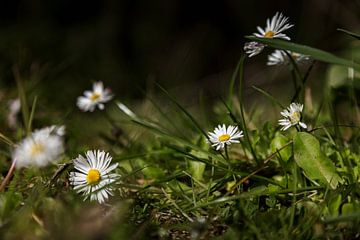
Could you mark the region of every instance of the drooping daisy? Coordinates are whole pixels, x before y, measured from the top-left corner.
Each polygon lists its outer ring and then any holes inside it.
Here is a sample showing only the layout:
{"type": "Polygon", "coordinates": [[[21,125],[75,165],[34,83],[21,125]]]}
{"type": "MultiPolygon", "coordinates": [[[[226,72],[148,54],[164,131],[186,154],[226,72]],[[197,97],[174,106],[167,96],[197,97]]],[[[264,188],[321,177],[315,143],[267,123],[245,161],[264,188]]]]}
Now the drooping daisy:
{"type": "Polygon", "coordinates": [[[52,128],[54,130],[60,128],[64,130],[64,126],[59,127],[55,126],[51,126],[39,130],[35,130],[30,136],[22,140],[15,148],[12,154],[12,158],[15,160],[16,158],[16,168],[35,166],[36,167],[43,167],[59,159],[60,155],[64,152],[63,139],[63,135],[59,135],[56,131],[51,131],[52,128]]]}
{"type": "Polygon", "coordinates": [[[218,125],[213,132],[208,132],[209,140],[214,148],[215,146],[216,150],[224,149],[225,145],[229,145],[232,143],[240,143],[239,138],[243,137],[243,131],[238,131],[238,127],[234,126],[230,126],[226,127],[224,123],[222,126],[218,125]]]}
{"type": "Polygon", "coordinates": [[[89,90],[85,91],[84,94],[86,96],[82,96],[78,97],[77,102],[77,106],[83,111],[88,111],[92,112],[95,110],[96,106],[101,110],[105,109],[104,103],[110,101],[113,97],[109,88],[104,88],[103,84],[100,80],[99,82],[95,82],[93,85],[93,91],[89,91],[89,90]]]}
{"type": "MultiPolygon", "coordinates": [[[[261,28],[262,27],[257,26],[258,33],[253,33],[254,36],[262,38],[278,38],[287,40],[291,39],[285,34],[282,32],[292,27],[293,25],[288,23],[288,18],[282,15],[284,14],[277,12],[271,19],[267,18],[266,25],[265,29],[261,28]]],[[[266,45],[262,44],[263,43],[251,42],[247,42],[244,46],[244,50],[249,56],[250,57],[254,56],[258,54],[263,50],[266,45]]]]}
{"type": "Polygon", "coordinates": [[[309,60],[309,56],[293,52],[289,51],[279,50],[275,50],[274,52],[269,55],[268,54],[268,58],[267,65],[271,66],[272,65],[285,65],[289,64],[290,60],[288,54],[294,59],[295,62],[300,64],[308,60],[309,60]],[[286,52],[288,53],[287,55],[286,52]]]}
{"type": "Polygon", "coordinates": [[[118,165],[117,163],[111,165],[112,158],[109,153],[104,153],[106,151],[94,150],[92,151],[87,151],[85,155],[87,157],[85,158],[80,154],[76,159],[73,160],[74,167],[76,171],[70,173],[70,177],[69,179],[75,190],[79,193],[81,193],[85,196],[84,201],[89,198],[91,202],[94,200],[99,202],[100,204],[104,202],[108,199],[109,195],[112,195],[112,190],[110,184],[114,183],[118,179],[119,175],[115,173],[111,173],[118,165]]]}
{"type": "Polygon", "coordinates": [[[265,45],[261,43],[253,41],[254,42],[246,42],[244,45],[244,50],[246,54],[250,57],[254,56],[260,53],[264,49],[265,45]]]}
{"type": "Polygon", "coordinates": [[[291,103],[289,107],[281,112],[281,114],[284,118],[279,120],[279,125],[280,125],[283,127],[280,129],[284,131],[291,127],[297,125],[305,129],[307,128],[307,125],[305,123],[301,122],[302,112],[303,108],[303,104],[295,103],[291,103]]]}

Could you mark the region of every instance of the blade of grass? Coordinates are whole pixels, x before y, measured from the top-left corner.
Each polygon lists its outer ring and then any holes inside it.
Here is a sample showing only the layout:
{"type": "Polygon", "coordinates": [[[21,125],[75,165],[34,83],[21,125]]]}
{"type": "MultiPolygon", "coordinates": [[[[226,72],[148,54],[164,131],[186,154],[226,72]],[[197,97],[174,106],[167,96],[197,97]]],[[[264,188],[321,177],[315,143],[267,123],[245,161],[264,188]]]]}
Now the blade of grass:
{"type": "Polygon", "coordinates": [[[326,218],[323,222],[328,224],[329,223],[341,222],[357,220],[359,221],[360,219],[360,211],[357,211],[357,212],[350,214],[342,215],[335,217],[326,218]]]}
{"type": "Polygon", "coordinates": [[[23,120],[23,123],[27,132],[26,132],[28,136],[30,134],[28,125],[29,123],[29,111],[27,102],[26,97],[24,86],[23,86],[18,66],[14,66],[12,70],[13,70],[14,77],[17,84],[18,92],[21,104],[21,108],[23,120]]]}
{"type": "Polygon", "coordinates": [[[228,104],[230,108],[231,110],[232,108],[232,101],[234,94],[234,90],[236,79],[238,75],[240,69],[244,63],[245,55],[242,55],[240,58],[240,60],[238,62],[234,72],[233,73],[230,81],[228,93],[228,104]]]}
{"type": "Polygon", "coordinates": [[[287,41],[278,39],[263,38],[259,38],[254,36],[246,36],[246,38],[256,42],[260,42],[274,48],[279,49],[287,50],[306,55],[308,55],[317,60],[329,63],[341,65],[355,68],[356,70],[360,71],[360,66],[359,64],[349,60],[335,56],[335,55],[325,51],[315,48],[287,41]]]}
{"type": "Polygon", "coordinates": [[[37,102],[37,97],[36,95],[33,101],[30,115],[28,121],[27,128],[27,132],[30,133],[32,128],[32,124],[34,116],[36,106],[37,102]]]}
{"type": "MultiPolygon", "coordinates": [[[[165,144],[166,146],[187,157],[191,160],[202,162],[210,166],[212,166],[218,168],[227,172],[231,172],[232,174],[232,171],[227,168],[223,167],[219,165],[214,164],[206,159],[202,158],[199,158],[190,153],[185,151],[185,150],[180,149],[177,147],[169,144],[165,144]]],[[[219,158],[221,159],[223,164],[225,164],[227,163],[223,161],[223,159],[219,158]]]]}
{"type": "MultiPolygon", "coordinates": [[[[267,190],[262,191],[253,193],[251,192],[244,192],[240,194],[234,196],[222,197],[216,199],[212,201],[207,203],[201,204],[188,210],[189,211],[196,210],[194,209],[206,207],[212,205],[216,205],[240,199],[245,199],[255,197],[272,195],[293,193],[294,190],[291,188],[292,189],[287,189],[274,192],[270,192],[267,190]]],[[[317,187],[308,187],[300,188],[296,189],[296,193],[302,193],[310,191],[324,189],[324,187],[319,187],[315,186],[317,187]]]]}
{"type": "Polygon", "coordinates": [[[240,59],[242,59],[242,62],[240,66],[239,73],[239,97],[240,113],[242,121],[243,129],[245,137],[249,145],[250,150],[254,159],[257,164],[259,164],[259,161],[254,150],[253,145],[252,147],[252,142],[250,138],[246,124],[244,110],[243,98],[244,80],[244,62],[245,58],[244,56],[240,59]]]}
{"type": "MultiPolygon", "coordinates": [[[[316,62],[317,61],[312,61],[311,65],[309,67],[302,80],[302,84],[303,86],[305,85],[308,78],[310,74],[310,73],[314,66],[316,62]]],[[[293,97],[291,100],[291,102],[294,102],[296,98],[297,99],[299,94],[301,90],[301,86],[297,87],[297,88],[293,97]]]]}
{"type": "Polygon", "coordinates": [[[213,158],[225,164],[224,160],[218,156],[207,151],[190,142],[186,141],[185,140],[175,136],[171,135],[168,134],[155,126],[139,120],[131,120],[135,123],[139,125],[149,129],[166,138],[175,142],[178,142],[183,144],[191,148],[207,154],[208,156],[213,158]]]}
{"type": "Polygon", "coordinates": [[[181,111],[185,114],[199,131],[208,139],[210,139],[209,138],[206,132],[202,129],[200,125],[190,113],[178,102],[175,98],[170,95],[168,91],[161,86],[162,85],[157,84],[157,85],[165,94],[181,111]]]}
{"type": "Polygon", "coordinates": [[[359,40],[360,40],[360,35],[350,31],[344,29],[338,28],[337,29],[338,31],[343,32],[359,40]]]}
{"type": "Polygon", "coordinates": [[[180,213],[191,222],[195,221],[181,209],[171,197],[167,192],[166,194],[166,192],[162,187],[161,191],[162,190],[165,196],[180,213]]]}
{"type": "Polygon", "coordinates": [[[279,102],[276,98],[271,95],[271,94],[264,90],[259,87],[253,85],[252,88],[262,94],[272,102],[274,103],[283,109],[287,108],[279,102]]]}
{"type": "Polygon", "coordinates": [[[146,97],[156,109],[160,114],[175,130],[175,131],[183,137],[185,137],[183,132],[178,126],[174,120],[169,117],[169,114],[167,114],[162,110],[161,106],[159,106],[154,99],[153,99],[148,95],[146,95],[146,97]]]}
{"type": "Polygon", "coordinates": [[[10,146],[13,146],[14,144],[14,142],[10,139],[1,133],[0,134],[0,140],[4,142],[6,144],[10,146]]]}

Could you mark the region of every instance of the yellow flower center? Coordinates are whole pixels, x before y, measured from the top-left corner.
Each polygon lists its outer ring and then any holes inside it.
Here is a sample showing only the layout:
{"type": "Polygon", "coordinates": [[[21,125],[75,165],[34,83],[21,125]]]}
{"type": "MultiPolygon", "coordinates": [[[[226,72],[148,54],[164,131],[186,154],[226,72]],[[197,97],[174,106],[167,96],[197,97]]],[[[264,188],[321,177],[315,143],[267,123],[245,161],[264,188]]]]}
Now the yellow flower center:
{"type": "Polygon", "coordinates": [[[228,134],[224,134],[220,136],[219,135],[218,140],[221,142],[228,141],[230,139],[230,135],[228,134]]]}
{"type": "Polygon", "coordinates": [[[98,100],[100,98],[100,94],[96,93],[94,93],[90,96],[90,100],[94,102],[98,100]]]}
{"type": "Polygon", "coordinates": [[[275,34],[273,31],[267,31],[264,35],[265,38],[273,38],[275,34]]]}
{"type": "Polygon", "coordinates": [[[300,113],[296,111],[297,112],[293,112],[290,116],[290,120],[292,124],[298,123],[299,122],[301,117],[300,113]]]}
{"type": "Polygon", "coordinates": [[[86,179],[87,183],[90,184],[94,184],[99,182],[100,178],[101,178],[100,173],[97,169],[90,169],[88,172],[86,179]]]}
{"type": "Polygon", "coordinates": [[[31,156],[35,156],[39,154],[44,151],[44,147],[43,145],[38,143],[35,143],[31,146],[30,153],[31,156]]]}

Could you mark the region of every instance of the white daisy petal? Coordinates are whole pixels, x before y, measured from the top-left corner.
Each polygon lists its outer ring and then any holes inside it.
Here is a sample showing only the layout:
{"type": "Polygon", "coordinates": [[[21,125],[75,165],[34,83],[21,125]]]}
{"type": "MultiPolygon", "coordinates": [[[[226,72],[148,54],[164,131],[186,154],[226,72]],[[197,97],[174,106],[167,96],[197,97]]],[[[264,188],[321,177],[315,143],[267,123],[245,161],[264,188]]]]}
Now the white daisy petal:
{"type": "Polygon", "coordinates": [[[224,149],[225,145],[229,145],[232,143],[239,143],[240,141],[236,139],[243,137],[242,132],[242,131],[239,132],[237,126],[231,126],[231,125],[227,127],[224,123],[223,125],[219,125],[215,128],[214,132],[209,132],[208,136],[212,147],[213,147],[217,150],[224,149]]]}
{"type": "Polygon", "coordinates": [[[92,201],[98,201],[100,204],[106,201],[111,193],[112,190],[110,184],[114,182],[118,179],[119,175],[116,173],[109,173],[115,170],[119,163],[117,163],[110,165],[112,158],[109,153],[105,153],[104,151],[96,150],[88,151],[84,154],[86,158],[80,155],[75,159],[73,161],[75,170],[78,172],[70,172],[69,179],[74,188],[78,193],[82,193],[84,196],[84,201],[89,198],[91,202],[92,201]]]}
{"type": "Polygon", "coordinates": [[[57,133],[58,126],[51,126],[40,129],[34,131],[26,138],[17,144],[12,154],[12,158],[15,160],[16,158],[16,168],[25,167],[43,167],[58,160],[60,156],[64,151],[63,135],[57,133]]]}
{"type": "Polygon", "coordinates": [[[93,85],[93,91],[88,90],[84,92],[84,96],[82,96],[78,97],[76,105],[83,111],[90,111],[90,112],[94,111],[97,106],[102,111],[105,107],[104,103],[110,101],[113,97],[112,93],[111,95],[111,90],[107,88],[105,90],[102,82],[95,82],[93,85]]]}
{"type": "MultiPolygon", "coordinates": [[[[269,17],[266,21],[266,27],[262,28],[259,26],[256,27],[258,32],[252,34],[254,35],[254,36],[262,38],[278,38],[287,40],[291,39],[285,34],[282,32],[284,31],[292,27],[293,27],[293,25],[288,23],[288,18],[282,15],[284,14],[277,12],[276,13],[271,19],[269,17]]],[[[255,42],[251,42],[249,43],[245,43],[244,48],[245,52],[251,57],[256,55],[260,53],[266,45],[259,43],[255,42]]],[[[272,65],[276,65],[274,64],[269,64],[272,65]]]]}
{"type": "Polygon", "coordinates": [[[293,126],[299,126],[302,128],[306,129],[307,127],[307,125],[305,123],[301,122],[303,106],[303,104],[295,103],[291,103],[289,107],[280,113],[284,118],[279,120],[278,123],[281,127],[282,126],[281,130],[284,131],[293,126]]]}

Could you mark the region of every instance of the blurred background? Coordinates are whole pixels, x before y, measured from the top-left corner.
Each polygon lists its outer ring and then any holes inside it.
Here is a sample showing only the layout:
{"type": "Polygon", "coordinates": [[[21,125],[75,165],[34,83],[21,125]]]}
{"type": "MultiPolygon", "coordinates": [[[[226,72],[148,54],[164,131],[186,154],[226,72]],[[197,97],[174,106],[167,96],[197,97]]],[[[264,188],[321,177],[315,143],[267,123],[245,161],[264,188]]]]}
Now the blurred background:
{"type": "MultiPolygon", "coordinates": [[[[256,31],[256,26],[265,27],[266,19],[271,17],[278,11],[283,12],[295,26],[286,32],[295,42],[320,48],[346,57],[344,51],[354,39],[335,29],[342,28],[357,32],[360,25],[360,0],[270,1],[238,1],[233,0],[217,1],[163,0],[146,1],[120,0],[89,0],[85,1],[55,0],[51,1],[33,0],[2,1],[0,12],[0,92],[8,94],[17,87],[13,76],[18,75],[24,83],[27,93],[38,95],[40,107],[43,103],[48,108],[73,108],[77,97],[86,89],[90,89],[92,82],[99,80],[111,88],[119,100],[143,99],[145,93],[153,90],[155,81],[170,90],[178,97],[185,99],[197,98],[200,91],[204,93],[205,99],[213,99],[224,95],[232,73],[243,51],[244,37],[256,31]]],[[[266,67],[267,54],[272,50],[268,50],[263,53],[246,61],[246,93],[251,96],[253,92],[251,85],[258,85],[272,92],[281,91],[291,83],[287,68],[266,67]]],[[[320,63],[315,65],[310,81],[321,86],[322,82],[316,79],[316,70],[324,66],[320,63]]],[[[16,96],[15,90],[12,95],[16,96]]]]}

